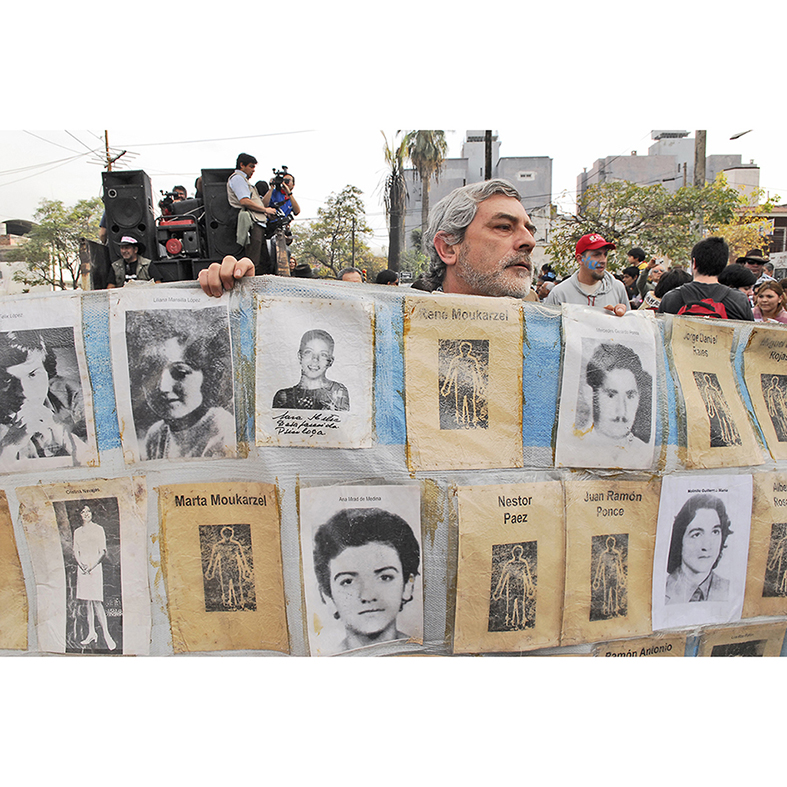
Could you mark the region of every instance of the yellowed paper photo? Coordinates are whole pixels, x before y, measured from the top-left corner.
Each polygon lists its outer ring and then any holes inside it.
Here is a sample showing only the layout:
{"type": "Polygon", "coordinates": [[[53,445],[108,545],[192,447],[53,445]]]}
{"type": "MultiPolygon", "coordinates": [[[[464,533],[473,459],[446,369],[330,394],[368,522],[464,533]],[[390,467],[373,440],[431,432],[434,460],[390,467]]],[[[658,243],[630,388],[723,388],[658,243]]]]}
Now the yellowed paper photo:
{"type": "Polygon", "coordinates": [[[279,511],[275,486],[269,484],[243,482],[183,484],[164,486],[158,489],[164,567],[174,652],[237,650],[269,650],[288,653],[288,638],[282,570],[279,511]]]}
{"type": "Polygon", "coordinates": [[[370,303],[359,300],[353,301],[279,297],[259,299],[257,318],[256,369],[256,440],[259,445],[292,446],[319,448],[369,448],[372,444],[373,365],[374,361],[373,309],[370,303]]]}
{"type": "Polygon", "coordinates": [[[522,318],[520,302],[506,298],[486,299],[444,295],[429,300],[410,298],[405,300],[404,338],[408,459],[412,470],[504,468],[522,466],[522,318]]]}
{"type": "Polygon", "coordinates": [[[744,352],[744,379],[751,398],[753,407],[770,453],[778,461],[787,460],[787,338],[783,327],[759,325],[751,333],[748,344],[744,352]]]}
{"type": "Polygon", "coordinates": [[[686,634],[657,634],[649,637],[599,643],[593,647],[593,656],[600,657],[685,657],[686,639],[686,634]]]}
{"type": "Polygon", "coordinates": [[[781,653],[787,629],[787,622],[778,623],[715,627],[703,630],[698,647],[698,656],[723,657],[778,657],[781,653]]]}
{"type": "Polygon", "coordinates": [[[651,580],[660,487],[659,481],[566,480],[565,484],[566,508],[566,580],[561,645],[567,645],[646,635],[651,632],[651,580]]]}
{"type": "Polygon", "coordinates": [[[461,487],[457,491],[459,518],[459,549],[454,637],[454,651],[458,653],[515,652],[558,646],[560,635],[564,570],[564,543],[563,490],[558,480],[525,484],[461,487]]]}
{"type": "Polygon", "coordinates": [[[787,616],[787,473],[758,473],[753,476],[753,503],[746,585],[743,613],[744,618],[763,616],[787,616]]]}
{"type": "Polygon", "coordinates": [[[28,641],[27,633],[28,625],[28,603],[25,585],[6,495],[0,491],[0,649],[17,650],[26,650],[28,641]]]}
{"type": "Polygon", "coordinates": [[[686,463],[689,468],[707,468],[738,467],[762,464],[764,460],[745,407],[737,390],[734,368],[730,359],[735,326],[722,324],[717,320],[708,322],[687,318],[674,318],[671,324],[671,351],[685,401],[687,442],[686,463]]]}
{"type": "Polygon", "coordinates": [[[36,597],[36,629],[40,651],[63,653],[148,655],[151,624],[146,525],[146,489],[144,478],[123,478],[111,480],[96,479],[83,483],[54,484],[20,488],[16,490],[35,577],[36,597]]]}

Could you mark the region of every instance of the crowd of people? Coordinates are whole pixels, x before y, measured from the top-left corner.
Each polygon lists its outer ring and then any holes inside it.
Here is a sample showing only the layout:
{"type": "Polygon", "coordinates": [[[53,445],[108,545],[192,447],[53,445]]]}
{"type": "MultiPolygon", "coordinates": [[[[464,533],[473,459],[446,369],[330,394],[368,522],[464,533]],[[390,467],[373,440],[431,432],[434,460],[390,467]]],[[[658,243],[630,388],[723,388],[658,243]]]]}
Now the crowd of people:
{"type": "Polygon", "coordinates": [[[722,237],[707,237],[693,248],[689,265],[668,264],[655,258],[647,259],[644,250],[636,246],[627,252],[627,266],[619,273],[611,274],[606,268],[607,256],[616,246],[597,234],[582,236],[576,247],[577,272],[561,279],[551,264],[544,264],[533,287],[539,300],[548,304],[568,302],[591,306],[623,306],[627,309],[651,310],[660,313],[672,313],[787,324],[787,278],[777,281],[774,276],[774,266],[757,248],[731,262],[729,247],[722,237]],[[688,306],[690,302],[708,300],[725,305],[723,311],[688,306]]]}
{"type": "MultiPolygon", "coordinates": [[[[576,272],[561,278],[551,264],[544,264],[535,279],[532,258],[535,230],[514,186],[503,180],[492,180],[457,188],[433,207],[424,238],[431,265],[409,285],[416,290],[513,297],[553,305],[568,303],[604,308],[620,315],[631,309],[787,324],[787,278],[779,282],[774,277],[774,265],[756,248],[731,263],[728,244],[720,237],[705,238],[694,247],[689,261],[668,263],[649,256],[641,247],[629,248],[624,269],[613,275],[608,262],[617,245],[596,232],[581,236],[575,247],[576,272]]],[[[207,293],[218,296],[239,277],[277,273],[275,254],[269,247],[270,223],[283,216],[289,221],[301,212],[294,195],[295,177],[286,171],[274,183],[252,182],[258,159],[241,152],[227,184],[228,203],[238,211],[238,239],[242,254],[226,257],[200,273],[200,283],[207,293]]],[[[144,257],[138,241],[126,235],[120,241],[121,259],[112,262],[113,286],[121,286],[130,279],[157,280],[154,263],[144,257]]],[[[289,276],[301,278],[318,278],[310,265],[297,259],[287,248],[289,276]]],[[[366,271],[351,265],[340,270],[335,279],[347,283],[367,283],[366,271]]],[[[396,271],[382,270],[373,283],[386,286],[398,286],[401,278],[396,271]]],[[[168,196],[173,203],[187,198],[186,188],[176,185],[168,196]]]]}

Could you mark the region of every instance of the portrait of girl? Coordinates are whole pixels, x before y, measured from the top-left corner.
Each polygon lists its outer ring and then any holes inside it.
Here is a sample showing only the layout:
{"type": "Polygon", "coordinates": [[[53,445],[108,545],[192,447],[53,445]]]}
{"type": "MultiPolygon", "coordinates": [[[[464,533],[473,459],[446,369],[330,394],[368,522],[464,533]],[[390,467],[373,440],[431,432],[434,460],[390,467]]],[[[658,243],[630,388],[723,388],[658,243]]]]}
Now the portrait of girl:
{"type": "Polygon", "coordinates": [[[0,334],[0,466],[10,468],[16,462],[62,457],[60,464],[82,465],[87,459],[87,434],[82,392],[75,352],[72,327],[59,329],[25,330],[0,334]]]}
{"type": "Polygon", "coordinates": [[[237,450],[232,381],[232,363],[227,312],[224,308],[215,309],[130,311],[126,313],[126,336],[133,415],[142,459],[233,456],[237,450]]]}
{"type": "Polygon", "coordinates": [[[344,636],[336,652],[341,652],[389,641],[406,639],[416,633],[400,630],[398,619],[405,606],[413,600],[421,559],[420,545],[410,525],[399,515],[380,508],[348,508],[340,510],[316,529],[313,544],[313,562],[320,597],[335,620],[343,626],[344,636]]]}

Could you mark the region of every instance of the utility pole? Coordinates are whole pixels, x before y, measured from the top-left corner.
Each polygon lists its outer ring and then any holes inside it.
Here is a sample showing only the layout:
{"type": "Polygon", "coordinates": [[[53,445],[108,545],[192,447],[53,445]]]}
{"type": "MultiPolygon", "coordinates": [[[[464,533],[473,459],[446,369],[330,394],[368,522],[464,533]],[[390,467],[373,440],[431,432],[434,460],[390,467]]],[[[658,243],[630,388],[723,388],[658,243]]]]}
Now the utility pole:
{"type": "MultiPolygon", "coordinates": [[[[694,174],[694,186],[697,188],[704,188],[706,175],[706,130],[695,131],[695,151],[694,174]]],[[[704,217],[701,209],[698,209],[698,214],[695,220],[695,231],[698,238],[702,238],[704,231],[704,217]]]]}
{"type": "Polygon", "coordinates": [[[490,180],[492,176],[492,130],[485,130],[485,180],[490,180]]]}
{"type": "Polygon", "coordinates": [[[694,187],[701,188],[705,186],[706,172],[706,140],[707,132],[704,130],[697,130],[695,134],[694,178],[694,187]]]}
{"type": "Polygon", "coordinates": [[[352,267],[355,267],[355,236],[356,220],[353,216],[352,225],[352,267]]]}
{"type": "Polygon", "coordinates": [[[112,164],[128,152],[124,150],[117,155],[113,157],[111,156],[110,151],[108,137],[108,132],[109,131],[105,130],[105,147],[106,167],[107,171],[112,171],[112,164]]]}

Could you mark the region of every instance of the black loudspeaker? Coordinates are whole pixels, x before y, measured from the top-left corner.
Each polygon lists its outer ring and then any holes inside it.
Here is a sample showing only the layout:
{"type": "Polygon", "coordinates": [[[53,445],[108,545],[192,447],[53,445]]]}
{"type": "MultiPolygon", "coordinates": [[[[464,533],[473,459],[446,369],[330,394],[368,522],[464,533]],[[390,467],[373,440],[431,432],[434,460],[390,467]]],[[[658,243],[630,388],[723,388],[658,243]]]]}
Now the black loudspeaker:
{"type": "Polygon", "coordinates": [[[238,210],[230,206],[227,194],[227,181],[235,169],[202,169],[202,190],[205,212],[205,222],[209,257],[222,258],[227,255],[237,256],[243,252],[243,246],[239,245],[236,239],[238,210]]]}
{"type": "Polygon", "coordinates": [[[140,255],[152,260],[159,259],[154,213],[151,181],[144,171],[111,171],[102,173],[103,197],[106,213],[107,243],[112,261],[120,258],[119,245],[120,239],[125,235],[136,238],[140,243],[140,255]]]}

